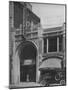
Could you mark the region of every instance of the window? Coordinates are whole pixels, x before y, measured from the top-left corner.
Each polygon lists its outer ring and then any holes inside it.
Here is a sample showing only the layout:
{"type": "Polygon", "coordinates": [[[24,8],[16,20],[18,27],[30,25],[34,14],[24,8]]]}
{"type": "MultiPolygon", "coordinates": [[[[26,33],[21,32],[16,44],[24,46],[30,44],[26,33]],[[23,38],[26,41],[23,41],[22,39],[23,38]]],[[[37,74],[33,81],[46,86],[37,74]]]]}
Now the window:
{"type": "Polygon", "coordinates": [[[62,51],[63,49],[63,38],[62,34],[59,38],[59,51],[62,51]]]}
{"type": "Polygon", "coordinates": [[[48,52],[53,52],[57,51],[57,37],[50,37],[48,41],[48,52]]]}
{"type": "Polygon", "coordinates": [[[62,35],[58,37],[57,36],[53,36],[53,37],[48,37],[48,44],[47,44],[47,38],[44,38],[44,53],[47,53],[47,52],[57,52],[57,49],[59,52],[63,51],[63,36],[62,35]],[[58,40],[59,37],[59,40],[58,40]],[[57,46],[57,45],[59,45],[57,46]],[[58,41],[58,42],[57,42],[58,41]],[[58,43],[58,44],[57,44],[58,43]],[[48,46],[47,46],[48,45],[48,46]],[[59,49],[59,50],[58,49],[59,49]]]}
{"type": "Polygon", "coordinates": [[[44,53],[48,52],[47,51],[47,40],[48,39],[44,38],[44,53]]]}

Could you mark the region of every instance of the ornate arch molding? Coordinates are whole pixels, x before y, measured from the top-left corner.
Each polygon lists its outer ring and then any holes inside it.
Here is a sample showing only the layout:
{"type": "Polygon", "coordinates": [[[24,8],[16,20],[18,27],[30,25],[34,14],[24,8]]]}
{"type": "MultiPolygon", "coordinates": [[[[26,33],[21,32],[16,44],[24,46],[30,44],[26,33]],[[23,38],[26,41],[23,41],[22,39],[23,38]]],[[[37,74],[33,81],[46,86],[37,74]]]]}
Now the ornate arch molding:
{"type": "MultiPolygon", "coordinates": [[[[13,83],[17,84],[15,83],[20,83],[20,64],[21,56],[20,58],[21,52],[22,51],[25,46],[26,48],[26,44],[29,48],[28,44],[29,46],[30,44],[32,48],[33,46],[33,50],[34,48],[36,52],[36,59],[37,59],[37,49],[34,43],[30,41],[23,41],[25,42],[21,42],[16,48],[13,62],[13,76],[14,74],[13,83]],[[15,79],[14,80],[14,78],[15,78],[15,79]]],[[[36,67],[36,72],[37,72],[37,68],[36,67]]],[[[36,74],[36,79],[37,77],[37,73],[36,74]]],[[[37,79],[36,80],[37,82],[37,79]]],[[[37,60],[36,60],[36,61],[37,61],[37,60]]]]}
{"type": "Polygon", "coordinates": [[[26,45],[30,45],[33,46],[37,53],[37,48],[35,44],[33,42],[29,41],[23,41],[25,42],[21,42],[17,47],[15,53],[18,52],[19,55],[21,51],[26,45]]]}

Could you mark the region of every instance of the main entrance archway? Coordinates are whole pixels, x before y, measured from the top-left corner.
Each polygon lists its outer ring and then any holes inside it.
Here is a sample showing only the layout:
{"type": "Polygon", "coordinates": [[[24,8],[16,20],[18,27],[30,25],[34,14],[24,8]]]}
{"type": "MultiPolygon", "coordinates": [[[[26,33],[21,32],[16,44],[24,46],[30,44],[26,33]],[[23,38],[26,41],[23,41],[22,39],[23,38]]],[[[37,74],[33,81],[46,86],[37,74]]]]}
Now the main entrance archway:
{"type": "Polygon", "coordinates": [[[27,41],[23,43],[22,43],[20,47],[19,53],[20,61],[20,82],[35,82],[36,80],[36,61],[37,51],[36,46],[31,42],[27,41]]]}

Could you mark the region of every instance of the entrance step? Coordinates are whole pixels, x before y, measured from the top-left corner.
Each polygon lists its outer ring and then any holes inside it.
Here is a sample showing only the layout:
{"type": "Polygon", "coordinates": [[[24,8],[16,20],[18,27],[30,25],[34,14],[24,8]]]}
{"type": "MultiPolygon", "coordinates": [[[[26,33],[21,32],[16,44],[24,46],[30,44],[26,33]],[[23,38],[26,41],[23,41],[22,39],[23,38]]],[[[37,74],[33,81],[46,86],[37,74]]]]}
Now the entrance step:
{"type": "Polygon", "coordinates": [[[42,86],[38,83],[34,82],[23,82],[25,83],[21,83],[17,85],[12,85],[8,87],[10,88],[22,88],[33,87],[37,87],[42,86]]]}

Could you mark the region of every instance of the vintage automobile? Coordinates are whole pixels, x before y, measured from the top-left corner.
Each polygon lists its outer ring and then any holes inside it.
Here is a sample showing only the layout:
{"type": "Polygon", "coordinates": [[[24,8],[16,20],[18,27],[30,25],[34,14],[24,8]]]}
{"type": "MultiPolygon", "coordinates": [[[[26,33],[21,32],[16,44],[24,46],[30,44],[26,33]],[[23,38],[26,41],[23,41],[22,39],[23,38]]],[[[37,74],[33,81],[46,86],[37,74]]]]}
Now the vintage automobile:
{"type": "Polygon", "coordinates": [[[58,85],[65,85],[66,83],[66,73],[65,69],[62,70],[58,69],[54,69],[50,70],[52,69],[49,69],[41,71],[40,82],[41,85],[44,86],[58,85]]]}

